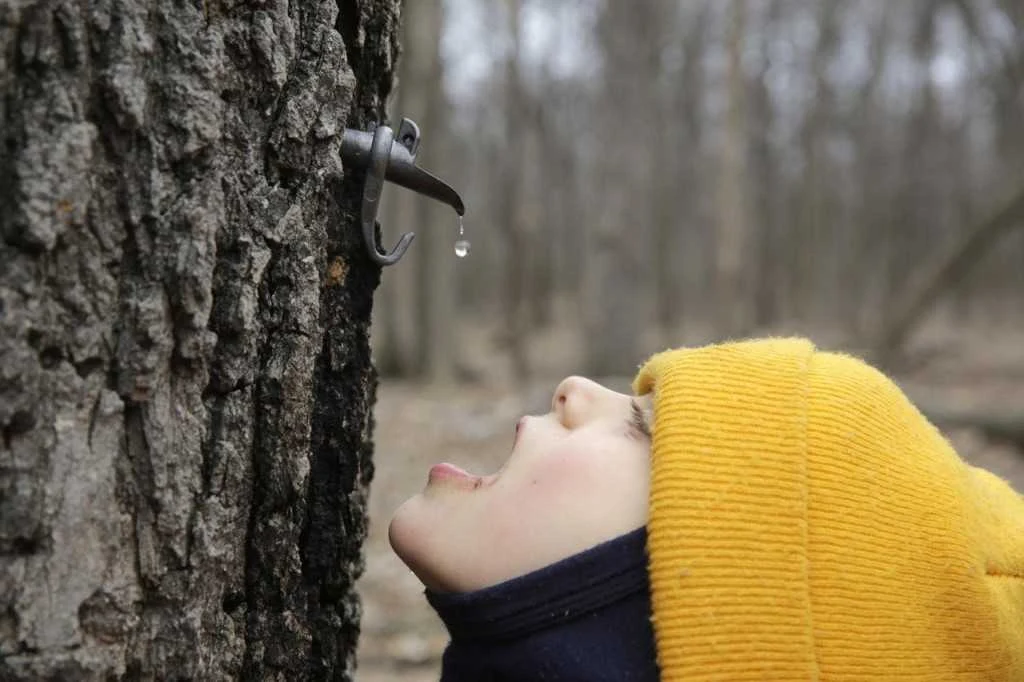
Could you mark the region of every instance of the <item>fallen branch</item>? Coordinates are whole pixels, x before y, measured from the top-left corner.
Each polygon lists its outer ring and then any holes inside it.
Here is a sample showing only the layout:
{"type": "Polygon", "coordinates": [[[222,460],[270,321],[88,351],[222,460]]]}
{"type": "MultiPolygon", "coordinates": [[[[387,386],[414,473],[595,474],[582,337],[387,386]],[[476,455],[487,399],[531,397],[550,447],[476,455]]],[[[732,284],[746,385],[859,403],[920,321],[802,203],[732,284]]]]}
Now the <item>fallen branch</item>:
{"type": "Polygon", "coordinates": [[[999,237],[1024,224],[1024,185],[995,212],[968,231],[961,241],[926,267],[912,281],[897,300],[871,345],[871,357],[876,362],[885,366],[897,354],[911,333],[941,296],[963,281],[970,270],[993,246],[999,237]]]}

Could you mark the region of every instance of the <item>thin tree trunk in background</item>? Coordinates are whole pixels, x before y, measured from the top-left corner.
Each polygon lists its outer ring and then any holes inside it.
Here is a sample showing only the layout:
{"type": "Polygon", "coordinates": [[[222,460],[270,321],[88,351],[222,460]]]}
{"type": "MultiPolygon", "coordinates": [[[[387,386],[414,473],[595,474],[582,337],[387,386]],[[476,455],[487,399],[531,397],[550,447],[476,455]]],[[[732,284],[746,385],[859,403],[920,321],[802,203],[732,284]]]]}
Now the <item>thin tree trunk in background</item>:
{"type": "MultiPolygon", "coordinates": [[[[662,284],[656,284],[663,332],[670,326],[677,332],[681,321],[688,332],[699,318],[707,316],[715,303],[709,291],[713,293],[713,249],[714,235],[713,222],[717,199],[712,190],[718,181],[708,169],[712,164],[706,142],[713,127],[706,119],[706,98],[709,88],[705,57],[710,43],[711,21],[716,13],[709,2],[697,5],[686,4],[679,7],[675,16],[685,28],[681,47],[682,65],[679,77],[673,80],[677,87],[671,97],[676,123],[681,130],[680,147],[676,149],[678,178],[667,179],[666,190],[675,189],[675,196],[669,197],[676,211],[675,234],[662,243],[675,243],[674,247],[663,252],[660,245],[654,255],[656,282],[672,283],[670,290],[662,291],[662,284]]],[[[666,345],[678,344],[681,340],[674,333],[663,340],[666,345]]]]}
{"type": "MultiPolygon", "coordinates": [[[[415,314],[417,325],[416,345],[419,351],[418,368],[420,375],[435,382],[448,382],[454,378],[455,340],[454,242],[457,238],[456,214],[448,207],[427,198],[410,195],[410,205],[414,207],[414,226],[417,236],[416,259],[418,267],[415,291],[408,294],[416,301],[415,314]]],[[[404,46],[410,51],[402,66],[402,101],[405,109],[400,115],[415,119],[423,132],[423,142],[418,161],[426,168],[451,167],[444,161],[446,150],[444,117],[445,99],[440,47],[443,22],[443,4],[441,0],[409,0],[404,15],[404,46]]]]}
{"type": "Polygon", "coordinates": [[[828,129],[834,112],[832,87],[828,77],[828,64],[836,48],[839,31],[837,24],[839,8],[837,0],[823,0],[817,6],[818,36],[811,59],[810,69],[814,85],[813,94],[801,133],[801,142],[804,169],[797,196],[796,234],[792,242],[792,252],[795,257],[791,270],[790,302],[798,317],[811,317],[821,321],[819,313],[831,314],[835,301],[827,302],[821,294],[834,298],[835,292],[827,261],[822,255],[830,232],[829,211],[831,206],[829,177],[830,169],[827,146],[828,129]]]}
{"type": "MultiPolygon", "coordinates": [[[[664,344],[672,344],[682,317],[682,298],[677,275],[679,264],[678,231],[686,228],[688,216],[681,210],[688,202],[679,200],[692,194],[691,187],[684,173],[672,173],[675,169],[683,167],[686,161],[678,158],[679,154],[685,154],[685,145],[671,146],[667,138],[654,146],[652,158],[652,164],[657,171],[654,176],[653,226],[654,249],[653,256],[654,292],[659,330],[664,344]],[[679,185],[675,184],[681,177],[682,181],[679,185]]],[[[663,113],[657,117],[659,130],[669,133],[674,128],[663,113]]],[[[677,130],[672,133],[673,139],[686,139],[677,130]]]]}
{"type": "Polygon", "coordinates": [[[522,219],[524,157],[523,100],[520,66],[520,53],[522,41],[522,0],[506,0],[507,30],[512,46],[506,58],[504,70],[505,86],[505,146],[501,158],[498,192],[500,205],[499,222],[507,250],[503,255],[505,276],[503,344],[508,351],[513,377],[521,382],[530,375],[528,352],[528,316],[525,281],[527,261],[526,248],[528,244],[522,219]]]}
{"type": "MultiPolygon", "coordinates": [[[[390,248],[403,233],[413,230],[416,238],[402,267],[391,267],[380,285],[375,313],[373,341],[377,367],[384,376],[407,377],[414,374],[443,381],[451,380],[454,370],[454,331],[451,321],[454,314],[454,282],[449,255],[455,238],[455,216],[450,209],[406,189],[394,187],[383,198],[381,215],[385,247],[390,248]]],[[[419,125],[423,139],[417,163],[428,169],[444,164],[447,126],[443,122],[444,99],[442,65],[440,59],[440,39],[443,22],[443,8],[440,0],[405,1],[403,5],[402,44],[397,91],[390,113],[390,123],[396,131],[402,118],[411,118],[419,125]]]]}
{"type": "Polygon", "coordinates": [[[568,180],[559,173],[559,158],[562,154],[561,141],[556,139],[546,119],[543,103],[524,93],[529,99],[529,123],[533,129],[535,142],[535,155],[533,173],[534,205],[537,209],[535,224],[531,225],[531,253],[532,275],[527,280],[530,329],[542,329],[550,326],[554,320],[553,304],[555,293],[555,262],[556,250],[552,236],[557,229],[555,204],[558,194],[569,190],[562,185],[568,180]]]}
{"type": "Polygon", "coordinates": [[[882,139],[887,134],[880,91],[881,80],[888,67],[892,40],[889,34],[895,12],[893,4],[887,3],[877,9],[878,18],[870,24],[869,62],[868,75],[857,94],[852,123],[851,137],[855,151],[854,171],[857,188],[857,208],[853,216],[859,227],[859,244],[857,249],[849,255],[844,279],[858,285],[847,289],[847,295],[856,301],[856,311],[852,316],[851,332],[854,337],[860,337],[886,299],[886,264],[881,248],[888,238],[881,232],[890,222],[886,183],[888,175],[880,170],[885,167],[884,156],[887,147],[882,139]]]}
{"type": "Polygon", "coordinates": [[[397,3],[392,0],[288,4],[150,2],[26,3],[0,1],[0,325],[0,678],[7,680],[191,679],[351,680],[361,610],[353,586],[362,569],[366,490],[372,475],[370,410],[376,391],[366,332],[379,271],[366,257],[358,224],[360,183],[342,176],[336,154],[343,126],[366,127],[380,119],[397,50],[397,3]]]}
{"type": "Polygon", "coordinates": [[[743,70],[742,55],[747,9],[745,0],[732,0],[727,40],[728,58],[727,82],[728,100],[725,131],[721,157],[721,170],[718,199],[718,223],[716,233],[716,331],[722,336],[734,336],[743,333],[750,323],[750,294],[749,279],[746,274],[749,257],[749,222],[747,177],[746,82],[743,70]]]}
{"type": "MultiPolygon", "coordinates": [[[[553,249],[553,285],[556,296],[560,299],[573,296],[580,288],[587,254],[583,246],[586,220],[579,178],[582,174],[576,149],[563,129],[572,127],[571,122],[567,124],[555,113],[560,106],[567,108],[565,104],[556,101],[548,103],[551,110],[547,126],[549,141],[552,146],[552,165],[545,170],[551,180],[547,189],[553,217],[550,231],[546,236],[553,249]]],[[[578,307],[574,307],[573,314],[578,313],[578,307]]],[[[578,322],[578,316],[573,321],[578,322]]]]}
{"type": "Polygon", "coordinates": [[[754,327],[760,330],[771,329],[780,319],[779,300],[782,241],[777,209],[781,185],[774,171],[778,163],[771,140],[775,124],[775,112],[767,81],[770,64],[770,36],[782,10],[782,3],[778,0],[771,0],[763,27],[759,31],[761,61],[759,73],[749,83],[751,120],[750,183],[751,203],[755,208],[756,219],[750,222],[755,245],[754,268],[751,321],[754,327]]]}
{"type": "Polygon", "coordinates": [[[587,260],[585,280],[584,331],[587,340],[585,369],[593,376],[623,375],[632,371],[644,345],[644,335],[656,310],[650,274],[656,191],[653,145],[664,142],[661,132],[652,124],[629,127],[624,111],[652,112],[657,90],[646,82],[658,79],[664,36],[663,4],[606,3],[598,20],[598,42],[603,53],[604,97],[613,93],[618,106],[597,112],[594,124],[602,141],[593,163],[596,167],[595,212],[586,226],[594,251],[587,260]]]}
{"type": "Polygon", "coordinates": [[[898,219],[887,232],[888,244],[888,299],[893,301],[905,290],[911,270],[906,264],[920,261],[923,254],[929,254],[933,245],[942,243],[945,236],[937,233],[941,226],[934,218],[944,198],[933,192],[939,187],[934,174],[945,171],[934,167],[932,148],[941,138],[938,95],[930,74],[933,59],[936,53],[938,37],[935,23],[938,6],[933,3],[913,16],[912,49],[914,60],[909,67],[918,73],[921,84],[905,122],[901,160],[907,170],[902,175],[896,204],[898,219]]]}
{"type": "Polygon", "coordinates": [[[668,345],[678,342],[677,332],[684,317],[685,295],[682,273],[686,266],[684,245],[688,233],[694,231],[701,225],[693,202],[699,193],[700,174],[698,170],[702,123],[703,96],[705,87],[703,59],[708,11],[706,7],[701,9],[692,24],[681,38],[682,66],[678,74],[672,74],[677,83],[677,89],[671,92],[658,105],[655,129],[664,136],[654,144],[656,180],[653,268],[657,317],[663,344],[668,345]]]}

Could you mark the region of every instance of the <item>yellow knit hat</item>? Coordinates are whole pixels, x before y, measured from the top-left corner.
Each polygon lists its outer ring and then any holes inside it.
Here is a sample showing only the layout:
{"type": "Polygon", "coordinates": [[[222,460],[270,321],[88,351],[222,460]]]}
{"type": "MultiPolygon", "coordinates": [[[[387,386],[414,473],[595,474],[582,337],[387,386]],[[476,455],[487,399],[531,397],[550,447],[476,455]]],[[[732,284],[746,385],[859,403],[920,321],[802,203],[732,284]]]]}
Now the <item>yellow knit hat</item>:
{"type": "Polygon", "coordinates": [[[637,394],[653,392],[655,408],[648,545],[654,627],[662,680],[1024,680],[1024,499],[995,475],[967,465],[890,380],[853,357],[821,352],[805,340],[773,339],[669,351],[651,357],[633,383],[637,394]]]}

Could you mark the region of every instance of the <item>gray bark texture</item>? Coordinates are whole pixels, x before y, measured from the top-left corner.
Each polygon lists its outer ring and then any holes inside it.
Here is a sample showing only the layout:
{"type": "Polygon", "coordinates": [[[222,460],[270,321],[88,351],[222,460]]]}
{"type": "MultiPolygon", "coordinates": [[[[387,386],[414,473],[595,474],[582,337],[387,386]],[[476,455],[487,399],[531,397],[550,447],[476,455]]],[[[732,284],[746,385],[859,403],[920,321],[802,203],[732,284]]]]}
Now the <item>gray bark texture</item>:
{"type": "Polygon", "coordinates": [[[352,585],[362,570],[376,377],[369,358],[368,325],[379,270],[366,257],[357,225],[359,178],[344,177],[337,153],[344,125],[364,128],[381,119],[398,51],[398,0],[0,0],[0,568],[0,680],[348,680],[353,673],[360,607],[352,585]]]}

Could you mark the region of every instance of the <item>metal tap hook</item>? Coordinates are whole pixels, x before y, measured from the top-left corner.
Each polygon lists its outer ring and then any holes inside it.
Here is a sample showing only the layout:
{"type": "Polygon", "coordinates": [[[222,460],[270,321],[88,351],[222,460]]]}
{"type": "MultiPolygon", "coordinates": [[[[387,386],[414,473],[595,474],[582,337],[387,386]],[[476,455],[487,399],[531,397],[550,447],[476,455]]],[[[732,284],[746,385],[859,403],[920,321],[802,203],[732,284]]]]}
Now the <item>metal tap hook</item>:
{"type": "Polygon", "coordinates": [[[403,119],[396,139],[393,130],[385,125],[378,126],[373,133],[347,129],[342,133],[341,156],[344,165],[367,168],[361,207],[361,227],[368,254],[373,261],[381,266],[392,265],[400,260],[416,235],[412,232],[404,233],[391,252],[383,251],[377,243],[375,234],[376,218],[385,180],[389,180],[399,185],[448,204],[461,216],[466,212],[461,197],[443,181],[414,164],[420,141],[419,127],[411,119],[403,119]]]}

